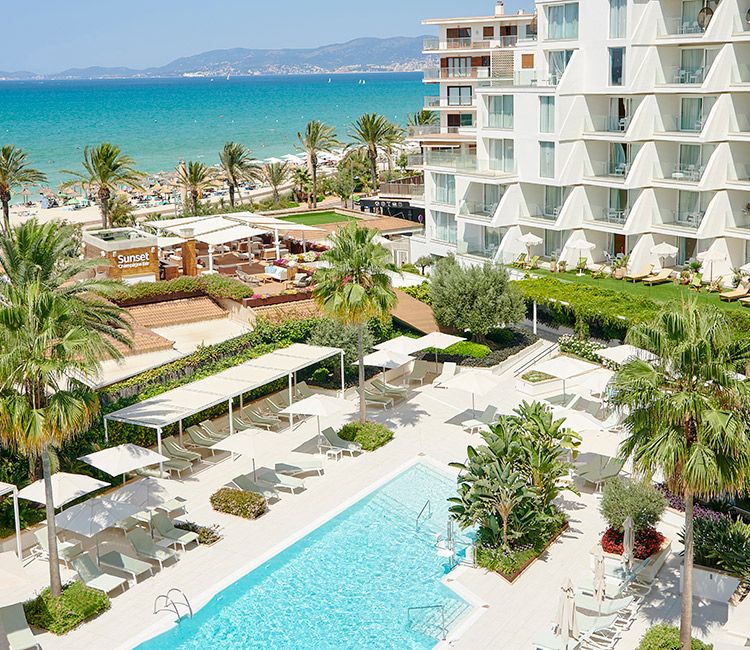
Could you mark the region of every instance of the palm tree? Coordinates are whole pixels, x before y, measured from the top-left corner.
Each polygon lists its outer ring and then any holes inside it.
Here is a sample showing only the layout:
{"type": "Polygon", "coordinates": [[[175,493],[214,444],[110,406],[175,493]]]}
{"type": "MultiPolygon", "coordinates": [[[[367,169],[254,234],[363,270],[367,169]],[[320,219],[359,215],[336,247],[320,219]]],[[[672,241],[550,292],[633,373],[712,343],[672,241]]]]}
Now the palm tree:
{"type": "Polygon", "coordinates": [[[215,178],[211,169],[205,164],[199,161],[189,161],[184,165],[178,166],[178,183],[190,197],[190,201],[192,209],[193,215],[198,215],[199,201],[204,191],[215,184],[215,178]]]}
{"type": "Polygon", "coordinates": [[[219,155],[221,173],[224,179],[228,183],[230,204],[233,208],[235,205],[235,192],[239,193],[240,182],[257,178],[258,172],[257,160],[252,157],[250,150],[240,143],[232,142],[227,142],[223,148],[219,155]]]}
{"type": "Polygon", "coordinates": [[[306,201],[309,207],[311,207],[311,179],[309,170],[304,167],[295,167],[292,171],[292,181],[295,195],[295,199],[299,202],[306,201]]]}
{"type": "Polygon", "coordinates": [[[47,178],[44,173],[29,166],[27,155],[23,150],[10,145],[4,145],[0,150],[0,203],[2,204],[4,231],[7,233],[11,231],[10,222],[9,206],[13,190],[22,185],[46,182],[47,178]]]}
{"type": "Polygon", "coordinates": [[[284,184],[288,180],[289,172],[289,167],[288,163],[273,162],[265,164],[262,169],[261,176],[264,182],[271,187],[273,196],[273,202],[278,203],[280,198],[279,191],[280,186],[284,184]]]}
{"type": "Polygon", "coordinates": [[[341,143],[336,138],[335,128],[325,124],[318,120],[313,120],[308,123],[304,134],[298,132],[297,136],[301,146],[299,147],[307,154],[308,160],[308,164],[312,177],[313,208],[317,207],[317,190],[318,154],[324,152],[330,152],[341,143]]]}
{"type": "Polygon", "coordinates": [[[390,253],[380,244],[375,241],[377,231],[360,226],[354,221],[330,236],[334,245],[320,256],[329,266],[316,270],[314,298],[325,313],[345,324],[358,326],[360,422],[364,423],[366,416],[363,336],[369,319],[389,314],[397,300],[387,271],[396,269],[390,260],[390,253]]]}
{"type": "Polygon", "coordinates": [[[627,335],[627,342],[656,354],[653,362],[635,359],[624,365],[611,382],[614,392],[613,403],[628,414],[624,422],[629,435],[621,444],[621,455],[632,459],[635,472],[649,477],[658,471],[663,474],[671,491],[683,498],[685,505],[684,582],[682,600],[680,639],[684,650],[690,650],[692,629],[693,529],[694,499],[706,499],[738,490],[746,480],[750,466],[750,442],[747,418],[747,386],[736,378],[735,371],[750,355],[750,340],[733,338],[725,317],[713,306],[699,305],[693,300],[666,306],[653,321],[633,327],[627,335]]]}
{"type": "Polygon", "coordinates": [[[351,127],[350,136],[353,142],[348,146],[352,149],[365,153],[369,161],[373,187],[377,186],[378,175],[377,162],[379,154],[391,148],[398,133],[398,129],[382,115],[370,113],[361,116],[351,127]]]}
{"type": "Polygon", "coordinates": [[[90,373],[96,370],[101,359],[120,356],[115,341],[130,345],[130,327],[119,307],[96,296],[111,293],[118,285],[110,281],[74,279],[98,264],[98,260],[79,259],[76,227],[55,223],[41,224],[33,220],[0,237],[0,261],[10,280],[0,285],[0,334],[4,344],[0,350],[0,443],[41,461],[45,485],[49,551],[50,590],[53,596],[59,595],[62,589],[57,552],[55,517],[51,480],[51,457],[54,451],[90,425],[100,406],[97,395],[85,387],[71,387],[66,380],[75,373],[90,373]]]}
{"type": "Polygon", "coordinates": [[[87,194],[94,195],[99,206],[102,218],[102,225],[105,229],[111,226],[109,211],[109,201],[111,196],[121,187],[137,190],[143,190],[139,182],[144,178],[144,174],[136,169],[134,160],[122,152],[120,148],[110,143],[106,142],[92,148],[86,146],[84,149],[83,172],[68,170],[62,172],[72,175],[74,179],[63,183],[62,187],[78,187],[87,194]]]}
{"type": "Polygon", "coordinates": [[[440,122],[438,114],[433,111],[423,109],[412,114],[409,114],[407,118],[407,124],[410,126],[419,126],[436,125],[440,122]]]}
{"type": "Polygon", "coordinates": [[[110,224],[115,228],[133,226],[135,223],[135,208],[130,202],[129,197],[125,194],[117,194],[110,197],[108,209],[110,224]]]}

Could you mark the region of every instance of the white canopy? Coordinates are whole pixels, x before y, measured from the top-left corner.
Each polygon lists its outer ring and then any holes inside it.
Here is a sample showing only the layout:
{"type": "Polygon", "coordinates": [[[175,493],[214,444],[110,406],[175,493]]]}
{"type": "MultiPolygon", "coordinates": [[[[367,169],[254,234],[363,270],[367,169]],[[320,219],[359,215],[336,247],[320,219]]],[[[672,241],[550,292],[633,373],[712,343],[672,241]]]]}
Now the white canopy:
{"type": "Polygon", "coordinates": [[[398,368],[414,360],[412,357],[402,353],[390,350],[377,350],[363,357],[363,361],[364,365],[386,369],[393,369],[398,368]]]}
{"type": "Polygon", "coordinates": [[[348,400],[321,394],[316,394],[292,404],[280,411],[285,414],[297,414],[323,417],[327,417],[347,413],[354,413],[357,409],[357,405],[348,400]]]}
{"type": "Polygon", "coordinates": [[[568,247],[578,251],[591,250],[597,246],[595,244],[584,239],[579,239],[568,244],[568,247]]]}
{"type": "Polygon", "coordinates": [[[183,238],[175,236],[158,236],[157,239],[157,244],[160,249],[164,248],[168,248],[181,245],[185,241],[183,238]]]}
{"type": "Polygon", "coordinates": [[[442,388],[463,390],[474,395],[483,395],[490,392],[497,387],[501,382],[500,377],[487,370],[480,370],[477,369],[460,372],[441,384],[442,388]]]}
{"type": "Polygon", "coordinates": [[[222,440],[213,445],[212,448],[240,455],[254,455],[255,445],[255,436],[264,432],[259,429],[251,428],[240,431],[222,440]]]}
{"type": "Polygon", "coordinates": [[[531,247],[539,245],[543,243],[543,239],[540,237],[530,232],[519,238],[519,241],[528,247],[531,247]]]}
{"type": "Polygon", "coordinates": [[[374,346],[378,350],[385,350],[400,353],[405,355],[412,354],[416,352],[430,347],[429,344],[424,344],[420,338],[412,338],[405,336],[400,336],[393,339],[388,340],[374,346]]]}
{"type": "Polygon", "coordinates": [[[439,350],[443,350],[448,348],[455,344],[465,341],[465,338],[441,332],[431,332],[418,340],[429,348],[435,348],[439,350]]]}
{"type": "Polygon", "coordinates": [[[234,223],[233,225],[202,234],[196,235],[195,239],[210,246],[216,246],[246,239],[264,234],[267,230],[264,230],[234,223]]]}
{"type": "Polygon", "coordinates": [[[156,507],[172,499],[173,498],[168,480],[149,477],[139,480],[122,487],[110,496],[111,501],[126,503],[136,507],[138,511],[148,510],[156,507]]]}
{"type": "Polygon", "coordinates": [[[89,538],[127,518],[139,512],[140,508],[128,503],[105,498],[94,498],[72,507],[55,516],[55,522],[57,527],[89,538]]]}
{"type": "Polygon", "coordinates": [[[665,257],[670,257],[676,255],[678,252],[678,248],[666,242],[663,242],[654,246],[650,250],[651,254],[655,255],[660,258],[665,257]]]}
{"type": "Polygon", "coordinates": [[[603,428],[603,423],[588,415],[580,411],[557,406],[552,408],[552,412],[553,418],[558,419],[565,418],[564,427],[579,433],[585,431],[601,431],[603,428]]]}
{"type": "Polygon", "coordinates": [[[657,358],[654,354],[648,351],[631,345],[623,345],[602,349],[595,352],[597,356],[611,361],[619,365],[625,364],[627,362],[636,358],[651,362],[657,358]]]}
{"type": "Polygon", "coordinates": [[[168,458],[152,450],[129,443],[127,443],[85,455],[78,459],[113,476],[118,476],[145,467],[165,462],[168,458]]]}
{"type": "Polygon", "coordinates": [[[570,357],[561,355],[535,365],[532,370],[542,372],[559,379],[567,379],[599,369],[598,365],[570,357]]]}
{"type": "MultiPolygon", "coordinates": [[[[52,484],[53,504],[56,509],[70,502],[87,494],[108,486],[110,484],[85,475],[57,472],[51,476],[52,484]]],[[[43,504],[47,501],[43,478],[19,490],[18,497],[43,504]]]]}

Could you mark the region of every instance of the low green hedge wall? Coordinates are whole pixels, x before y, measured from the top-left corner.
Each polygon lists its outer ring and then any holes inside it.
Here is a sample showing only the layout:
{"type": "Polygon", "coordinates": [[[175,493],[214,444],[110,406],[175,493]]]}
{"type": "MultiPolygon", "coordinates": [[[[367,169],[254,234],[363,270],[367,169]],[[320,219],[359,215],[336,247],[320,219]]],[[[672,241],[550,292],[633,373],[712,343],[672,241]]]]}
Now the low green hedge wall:
{"type": "Polygon", "coordinates": [[[265,513],[268,509],[266,500],[261,494],[253,492],[247,492],[242,490],[225,487],[215,492],[210,498],[210,503],[215,511],[233,515],[247,519],[256,519],[265,513]]]}
{"type": "Polygon", "coordinates": [[[384,445],[393,439],[393,432],[382,424],[368,421],[363,424],[356,422],[345,424],[337,435],[344,440],[359,443],[364,451],[372,451],[384,445]]]}
{"type": "Polygon", "coordinates": [[[110,608],[110,601],[107,595],[99,591],[85,587],[82,583],[75,581],[64,586],[61,596],[55,598],[51,596],[49,588],[45,589],[35,598],[24,603],[24,611],[29,625],[38,628],[47,630],[56,635],[64,635],[86,621],[97,616],[110,608]]]}
{"type": "Polygon", "coordinates": [[[247,285],[231,277],[218,274],[196,276],[182,276],[169,281],[155,282],[144,282],[125,286],[111,298],[116,302],[121,303],[162,296],[168,297],[174,294],[199,292],[215,298],[227,298],[239,301],[245,298],[250,298],[254,293],[253,289],[247,285]]]}

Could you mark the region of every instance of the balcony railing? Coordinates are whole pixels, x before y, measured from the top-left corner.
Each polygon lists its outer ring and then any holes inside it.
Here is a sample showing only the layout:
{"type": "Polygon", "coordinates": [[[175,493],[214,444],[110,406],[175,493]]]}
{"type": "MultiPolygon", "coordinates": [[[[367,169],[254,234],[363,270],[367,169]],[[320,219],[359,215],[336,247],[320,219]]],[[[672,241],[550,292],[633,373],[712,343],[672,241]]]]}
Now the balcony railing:
{"type": "Polygon", "coordinates": [[[609,177],[622,178],[626,177],[630,170],[631,164],[628,162],[606,162],[596,161],[591,163],[594,177],[609,177]]]}
{"type": "Polygon", "coordinates": [[[494,160],[484,161],[478,161],[476,155],[461,152],[435,151],[428,149],[424,151],[424,158],[413,155],[409,157],[409,165],[414,167],[421,166],[429,166],[476,173],[481,175],[498,176],[511,175],[516,173],[515,161],[494,160]]]}
{"type": "Polygon", "coordinates": [[[424,80],[428,81],[432,80],[449,79],[486,79],[490,78],[490,67],[484,67],[447,68],[439,68],[435,67],[424,69],[424,80]]]}
{"type": "Polygon", "coordinates": [[[408,137],[416,137],[430,135],[453,134],[470,133],[475,130],[475,125],[457,127],[447,126],[442,126],[438,124],[433,125],[410,125],[408,128],[408,137]]]}
{"type": "Polygon", "coordinates": [[[492,202],[468,200],[465,200],[461,202],[459,214],[487,219],[491,219],[494,215],[498,207],[498,202],[492,202]]]}
{"type": "Polygon", "coordinates": [[[427,37],[423,42],[423,51],[429,51],[451,50],[464,49],[480,49],[484,50],[496,48],[512,47],[519,41],[518,37],[513,35],[490,39],[486,39],[474,40],[470,37],[450,38],[441,40],[439,37],[427,37]]]}
{"type": "Polygon", "coordinates": [[[411,183],[394,181],[381,183],[380,188],[380,195],[391,197],[407,197],[413,200],[424,200],[424,183],[411,183]]]}
{"type": "Polygon", "coordinates": [[[674,17],[672,18],[667,18],[666,21],[667,34],[672,35],[693,35],[698,36],[703,34],[705,30],[698,23],[695,17],[674,17]]]}
{"type": "Polygon", "coordinates": [[[746,164],[736,164],[735,169],[737,180],[743,182],[750,182],[750,165],[746,164]]]}
{"type": "Polygon", "coordinates": [[[708,71],[703,68],[694,69],[690,68],[674,67],[672,71],[671,83],[682,85],[695,85],[702,84],[708,71]]]}
{"type": "Polygon", "coordinates": [[[531,70],[505,74],[487,79],[480,79],[478,83],[478,87],[553,87],[558,85],[561,75],[555,74],[545,74],[531,70]]]}
{"type": "Polygon", "coordinates": [[[700,133],[703,127],[704,121],[703,117],[694,120],[681,116],[663,116],[665,131],[672,132],[695,133],[700,133]]]}
{"type": "Polygon", "coordinates": [[[699,182],[705,170],[705,166],[693,164],[678,163],[674,167],[671,177],[672,180],[676,180],[688,182],[699,182]]]}
{"type": "Polygon", "coordinates": [[[674,219],[673,223],[680,226],[693,229],[698,229],[700,226],[705,215],[705,211],[674,211],[673,214],[674,219]]]}
{"type": "Polygon", "coordinates": [[[457,249],[457,253],[461,255],[466,255],[492,260],[496,257],[499,249],[499,244],[493,244],[485,246],[482,242],[469,241],[469,242],[460,242],[457,249]]]}
{"type": "Polygon", "coordinates": [[[556,221],[559,216],[563,206],[551,206],[529,205],[529,217],[533,219],[540,219],[548,221],[556,221]]]}
{"type": "Polygon", "coordinates": [[[623,117],[615,116],[604,116],[598,115],[596,116],[592,116],[592,121],[594,126],[594,130],[598,132],[621,133],[626,131],[630,123],[630,116],[623,117]]]}
{"type": "Polygon", "coordinates": [[[475,106],[475,102],[474,97],[450,97],[428,96],[425,97],[424,108],[428,110],[438,108],[466,108],[475,106]]]}
{"type": "Polygon", "coordinates": [[[601,208],[597,210],[594,210],[593,215],[594,220],[618,225],[624,225],[626,222],[629,215],[629,209],[609,208],[601,208]]]}

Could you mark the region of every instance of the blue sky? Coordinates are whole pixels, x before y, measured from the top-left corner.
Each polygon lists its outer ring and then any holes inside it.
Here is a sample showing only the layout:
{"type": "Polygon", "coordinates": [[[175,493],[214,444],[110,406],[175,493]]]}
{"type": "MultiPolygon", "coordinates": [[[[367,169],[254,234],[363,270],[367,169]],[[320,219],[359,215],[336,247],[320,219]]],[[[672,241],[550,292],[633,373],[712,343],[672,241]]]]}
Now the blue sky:
{"type": "MultiPolygon", "coordinates": [[[[419,22],[426,17],[488,15],[494,11],[494,0],[323,0],[319,2],[304,0],[132,0],[125,3],[106,0],[29,0],[15,3],[4,14],[4,24],[0,47],[0,70],[52,72],[71,67],[85,67],[90,65],[144,67],[163,65],[176,58],[208,50],[236,47],[263,48],[288,47],[312,47],[367,36],[417,35],[431,32],[419,22]]],[[[506,11],[533,7],[532,0],[506,0],[506,11]]]]}

